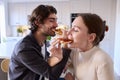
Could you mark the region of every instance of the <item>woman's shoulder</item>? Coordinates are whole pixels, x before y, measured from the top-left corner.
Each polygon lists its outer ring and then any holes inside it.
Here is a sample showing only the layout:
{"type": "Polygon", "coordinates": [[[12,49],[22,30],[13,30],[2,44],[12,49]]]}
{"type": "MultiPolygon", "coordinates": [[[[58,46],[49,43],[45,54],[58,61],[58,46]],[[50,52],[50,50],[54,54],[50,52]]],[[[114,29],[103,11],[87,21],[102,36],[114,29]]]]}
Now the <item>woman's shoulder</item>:
{"type": "Polygon", "coordinates": [[[98,47],[96,47],[95,53],[93,57],[93,60],[97,63],[99,64],[104,63],[112,63],[113,62],[112,59],[109,54],[105,52],[105,51],[98,47]]]}

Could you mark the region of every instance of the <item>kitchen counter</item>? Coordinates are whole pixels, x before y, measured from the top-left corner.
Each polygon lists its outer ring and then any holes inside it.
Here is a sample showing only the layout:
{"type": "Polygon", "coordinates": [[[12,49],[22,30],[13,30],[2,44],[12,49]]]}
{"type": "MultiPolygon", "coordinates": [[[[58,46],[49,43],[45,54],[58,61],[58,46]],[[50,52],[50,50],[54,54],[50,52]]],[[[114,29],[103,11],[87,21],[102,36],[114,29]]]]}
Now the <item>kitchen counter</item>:
{"type": "Polygon", "coordinates": [[[1,57],[5,58],[3,57],[7,58],[10,58],[15,45],[22,37],[7,37],[5,42],[0,44],[0,57],[3,58],[1,57]]]}

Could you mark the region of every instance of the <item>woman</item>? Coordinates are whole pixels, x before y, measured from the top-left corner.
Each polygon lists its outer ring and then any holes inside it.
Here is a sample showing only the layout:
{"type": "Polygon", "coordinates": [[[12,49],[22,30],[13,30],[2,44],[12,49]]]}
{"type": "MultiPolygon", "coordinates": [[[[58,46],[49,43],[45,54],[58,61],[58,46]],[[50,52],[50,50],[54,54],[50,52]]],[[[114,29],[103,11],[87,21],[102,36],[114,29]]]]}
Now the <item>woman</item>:
{"type": "Polygon", "coordinates": [[[65,79],[66,80],[114,80],[114,74],[113,76],[114,71],[113,68],[113,64],[112,60],[109,55],[105,52],[98,46],[101,41],[102,41],[104,37],[105,31],[106,26],[105,25],[101,18],[98,15],[94,14],[87,13],[85,14],[81,14],[74,20],[72,24],[72,28],[68,33],[68,38],[73,40],[73,41],[70,45],[69,43],[69,48],[72,48],[72,50],[70,58],[71,62],[73,66],[73,75],[69,73],[66,74],[65,79]]]}
{"type": "MultiPolygon", "coordinates": [[[[105,24],[99,16],[95,14],[85,13],[87,14],[81,14],[73,21],[71,30],[68,33],[68,39],[73,40],[73,42],[69,44],[68,48],[71,48],[72,50],[70,58],[71,62],[73,66],[73,73],[67,73],[65,77],[65,80],[114,80],[114,75],[113,64],[112,60],[109,55],[100,48],[99,47],[99,43],[103,40],[106,28],[105,24]]],[[[54,46],[51,48],[51,53],[53,53],[52,51],[56,51],[55,46],[54,46]]],[[[57,39],[53,44],[55,45],[60,43],[59,39],[58,41],[57,39]]],[[[65,37],[64,35],[63,37],[65,37]]]]}

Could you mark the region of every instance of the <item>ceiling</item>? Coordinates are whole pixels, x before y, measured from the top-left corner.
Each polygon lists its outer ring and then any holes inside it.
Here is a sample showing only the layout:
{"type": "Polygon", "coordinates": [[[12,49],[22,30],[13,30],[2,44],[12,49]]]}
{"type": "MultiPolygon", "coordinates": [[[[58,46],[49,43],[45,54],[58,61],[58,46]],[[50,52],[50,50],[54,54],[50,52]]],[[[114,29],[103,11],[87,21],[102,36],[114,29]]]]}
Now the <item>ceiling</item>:
{"type": "Polygon", "coordinates": [[[26,2],[42,2],[55,1],[70,1],[68,0],[8,0],[8,2],[13,3],[26,2]]]}

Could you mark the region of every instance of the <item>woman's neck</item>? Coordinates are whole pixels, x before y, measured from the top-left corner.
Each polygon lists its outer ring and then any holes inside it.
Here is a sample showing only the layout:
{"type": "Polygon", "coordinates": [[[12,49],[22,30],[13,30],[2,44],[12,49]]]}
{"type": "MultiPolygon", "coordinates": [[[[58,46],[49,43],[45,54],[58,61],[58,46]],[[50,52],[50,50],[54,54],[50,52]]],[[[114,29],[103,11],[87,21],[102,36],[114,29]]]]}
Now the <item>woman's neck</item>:
{"type": "Polygon", "coordinates": [[[90,43],[90,44],[86,46],[82,49],[80,49],[80,51],[85,52],[93,48],[94,47],[92,43],[90,43]]]}

